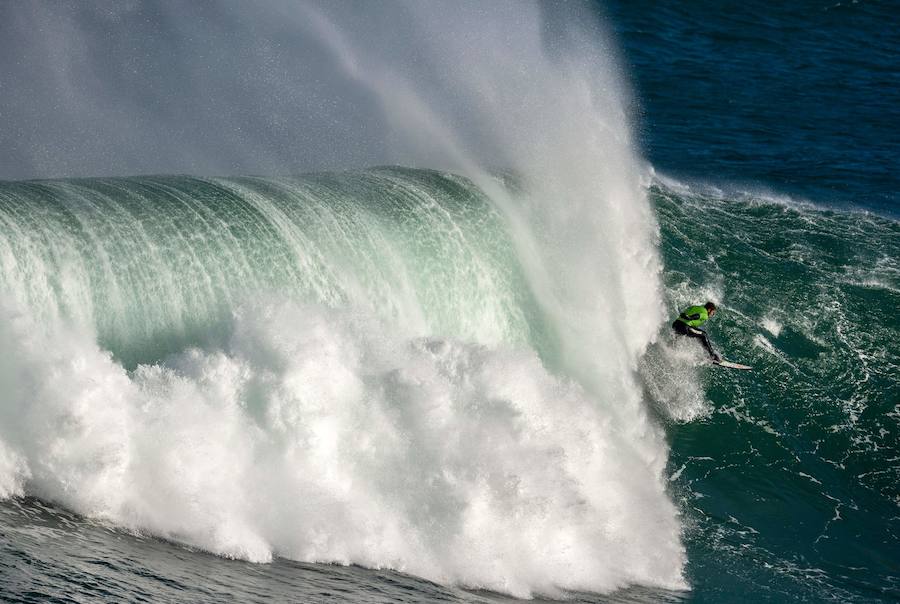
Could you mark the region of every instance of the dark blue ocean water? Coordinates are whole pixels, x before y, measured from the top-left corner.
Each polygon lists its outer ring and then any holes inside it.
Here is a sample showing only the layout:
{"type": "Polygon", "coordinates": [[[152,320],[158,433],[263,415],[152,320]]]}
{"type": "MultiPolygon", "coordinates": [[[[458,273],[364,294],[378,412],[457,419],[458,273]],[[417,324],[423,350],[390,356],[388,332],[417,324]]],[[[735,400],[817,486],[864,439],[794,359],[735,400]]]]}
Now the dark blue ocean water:
{"type": "Polygon", "coordinates": [[[623,48],[626,70],[636,88],[641,135],[647,157],[658,170],[693,179],[774,191],[824,203],[867,208],[896,215],[900,208],[900,12],[898,2],[834,0],[794,2],[630,2],[614,0],[606,9],[623,48]]]}

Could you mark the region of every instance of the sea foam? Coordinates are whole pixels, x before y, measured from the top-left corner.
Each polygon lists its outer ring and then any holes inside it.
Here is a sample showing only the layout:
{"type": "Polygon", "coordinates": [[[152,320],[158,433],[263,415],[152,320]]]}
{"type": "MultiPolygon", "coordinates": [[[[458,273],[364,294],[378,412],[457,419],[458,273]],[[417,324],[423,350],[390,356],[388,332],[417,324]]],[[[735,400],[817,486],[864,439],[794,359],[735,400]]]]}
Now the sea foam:
{"type": "Polygon", "coordinates": [[[190,349],[161,363],[126,372],[86,334],[54,329],[50,335],[24,318],[2,324],[2,346],[12,353],[4,360],[0,479],[7,495],[21,491],[62,504],[82,514],[233,557],[265,562],[277,556],[300,560],[394,568],[440,582],[497,590],[515,595],[558,594],[560,589],[607,591],[632,582],[674,588],[684,587],[679,524],[659,478],[665,458],[647,467],[624,432],[577,382],[548,374],[532,351],[482,347],[448,339],[400,337],[365,315],[286,302],[247,306],[235,314],[233,335],[224,350],[190,349]]]}

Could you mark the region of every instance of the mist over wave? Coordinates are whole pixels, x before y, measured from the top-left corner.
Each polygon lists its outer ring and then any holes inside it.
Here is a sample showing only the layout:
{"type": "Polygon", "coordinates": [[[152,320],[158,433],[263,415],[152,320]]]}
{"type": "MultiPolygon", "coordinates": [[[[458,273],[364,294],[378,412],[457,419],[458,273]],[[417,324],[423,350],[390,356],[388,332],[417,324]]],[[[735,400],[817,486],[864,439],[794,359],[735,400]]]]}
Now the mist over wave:
{"type": "Polygon", "coordinates": [[[186,3],[161,2],[9,3],[0,8],[1,178],[59,178],[0,184],[0,600],[307,601],[494,601],[542,594],[581,601],[896,601],[900,552],[900,347],[900,229],[896,221],[859,208],[895,215],[891,150],[894,47],[887,6],[863,2],[821,7],[672,7],[611,6],[644,107],[642,134],[659,175],[642,161],[632,133],[635,103],[594,2],[343,2],[186,3]],[[721,304],[708,330],[724,357],[753,365],[752,373],[712,368],[696,343],[674,338],[667,324],[681,308],[708,298],[721,304]]]}
{"type": "Polygon", "coordinates": [[[576,590],[605,592],[631,584],[685,589],[681,528],[663,478],[668,448],[642,397],[637,364],[663,317],[656,227],[628,120],[629,99],[602,29],[578,8],[500,2],[487,15],[475,6],[400,4],[360,12],[343,4],[286,6],[275,13],[308,36],[390,132],[390,159],[441,171],[390,168],[278,178],[210,178],[156,177],[5,183],[0,186],[0,283],[6,303],[3,420],[0,424],[0,488],[8,495],[32,495],[96,518],[226,555],[264,562],[279,557],[400,569],[432,580],[526,596],[576,590]],[[371,23],[393,23],[405,33],[403,54],[388,39],[366,33],[371,23]]]}

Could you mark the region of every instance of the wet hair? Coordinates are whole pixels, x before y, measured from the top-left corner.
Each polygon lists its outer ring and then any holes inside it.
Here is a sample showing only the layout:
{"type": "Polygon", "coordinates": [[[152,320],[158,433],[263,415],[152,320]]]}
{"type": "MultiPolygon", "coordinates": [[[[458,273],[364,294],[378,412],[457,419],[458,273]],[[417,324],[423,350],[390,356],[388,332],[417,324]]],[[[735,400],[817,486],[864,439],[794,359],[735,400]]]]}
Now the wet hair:
{"type": "Polygon", "coordinates": [[[711,301],[707,301],[705,305],[705,308],[709,311],[713,311],[717,309],[716,304],[711,301]]]}

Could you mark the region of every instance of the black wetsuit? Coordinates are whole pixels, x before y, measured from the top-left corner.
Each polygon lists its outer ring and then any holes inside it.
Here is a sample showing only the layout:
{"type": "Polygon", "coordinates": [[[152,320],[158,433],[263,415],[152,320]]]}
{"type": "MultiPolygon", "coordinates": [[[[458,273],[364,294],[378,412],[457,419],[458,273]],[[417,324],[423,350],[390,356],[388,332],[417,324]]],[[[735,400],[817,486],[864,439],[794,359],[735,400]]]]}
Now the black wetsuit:
{"type": "MultiPolygon", "coordinates": [[[[702,344],[712,359],[718,361],[720,358],[714,350],[704,330],[688,325],[686,321],[699,319],[701,315],[687,315],[683,314],[672,324],[672,328],[676,333],[700,340],[702,344]]],[[[692,310],[695,306],[687,310],[692,310]]],[[[703,320],[707,319],[704,315],[703,320]]]]}
{"type": "Polygon", "coordinates": [[[699,339],[706,350],[712,358],[716,358],[717,356],[713,349],[705,331],[700,329],[691,327],[681,321],[675,321],[672,325],[673,330],[680,335],[686,335],[693,338],[699,339]]]}

